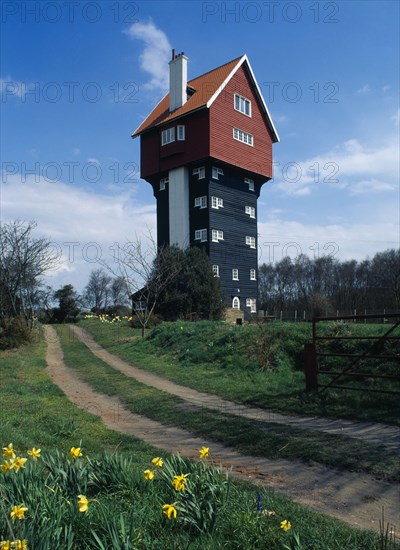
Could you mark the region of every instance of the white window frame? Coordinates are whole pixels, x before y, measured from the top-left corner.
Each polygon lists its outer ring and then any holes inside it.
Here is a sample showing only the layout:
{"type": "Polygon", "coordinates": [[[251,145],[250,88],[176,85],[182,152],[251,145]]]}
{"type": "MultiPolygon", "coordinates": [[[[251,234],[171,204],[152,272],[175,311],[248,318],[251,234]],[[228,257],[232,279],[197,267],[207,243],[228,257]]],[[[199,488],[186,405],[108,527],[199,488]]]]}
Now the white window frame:
{"type": "Polygon", "coordinates": [[[207,240],[207,229],[198,229],[200,230],[195,230],[195,240],[199,240],[201,242],[206,242],[207,240]]]}
{"type": "Polygon", "coordinates": [[[212,178],[217,180],[219,179],[219,175],[224,175],[223,169],[216,167],[212,167],[212,178]]]}
{"type": "Polygon", "coordinates": [[[235,296],[232,301],[232,308],[235,309],[240,309],[240,301],[239,297],[235,296]]]}
{"type": "Polygon", "coordinates": [[[199,207],[201,209],[207,208],[207,196],[202,196],[200,197],[196,197],[195,200],[194,205],[195,207],[199,207]]]}
{"type": "Polygon", "coordinates": [[[239,272],[238,268],[233,268],[232,271],[232,280],[237,281],[239,281],[239,272]]]}
{"type": "Polygon", "coordinates": [[[236,93],[234,95],[234,106],[235,110],[249,117],[251,117],[252,116],[251,111],[251,100],[248,99],[236,93]]]}
{"type": "Polygon", "coordinates": [[[180,141],[184,141],[185,139],[185,126],[183,125],[178,125],[177,128],[177,140],[180,141]]]}
{"type": "Polygon", "coordinates": [[[256,241],[255,237],[251,236],[246,236],[246,245],[251,246],[249,247],[255,249],[256,247],[255,241],[256,241]]]}
{"type": "Polygon", "coordinates": [[[166,189],[166,184],[170,183],[169,182],[169,178],[168,177],[160,179],[159,186],[159,190],[162,191],[166,189]]]}
{"type": "Polygon", "coordinates": [[[256,299],[254,298],[246,298],[246,307],[250,308],[251,313],[255,313],[257,312],[256,305],[256,299]]]}
{"type": "Polygon", "coordinates": [[[212,196],[211,199],[211,204],[212,208],[217,209],[222,208],[224,207],[223,200],[222,198],[214,196],[212,196]]]}
{"type": "Polygon", "coordinates": [[[212,229],[212,242],[219,242],[220,240],[224,240],[224,235],[222,230],[212,229]]]}
{"type": "Polygon", "coordinates": [[[206,178],[205,177],[205,167],[200,167],[193,169],[193,170],[192,174],[198,176],[198,180],[206,178]]]}
{"type": "Polygon", "coordinates": [[[250,217],[255,219],[256,217],[255,211],[255,207],[246,205],[245,208],[245,213],[249,215],[250,217]]]}
{"type": "Polygon", "coordinates": [[[220,277],[219,269],[219,265],[215,264],[212,267],[212,272],[213,270],[214,277],[220,277]]]}
{"type": "Polygon", "coordinates": [[[233,138],[238,141],[250,146],[254,146],[254,140],[253,135],[249,133],[234,127],[233,130],[233,138]]]}
{"type": "Polygon", "coordinates": [[[249,178],[244,178],[244,183],[248,185],[249,191],[254,191],[254,180],[253,180],[249,178]]]}
{"type": "Polygon", "coordinates": [[[162,131],[161,138],[161,144],[162,146],[166,145],[175,141],[175,127],[171,127],[162,131]]]}
{"type": "Polygon", "coordinates": [[[255,281],[257,280],[257,274],[256,269],[250,269],[250,280],[255,281]]]}

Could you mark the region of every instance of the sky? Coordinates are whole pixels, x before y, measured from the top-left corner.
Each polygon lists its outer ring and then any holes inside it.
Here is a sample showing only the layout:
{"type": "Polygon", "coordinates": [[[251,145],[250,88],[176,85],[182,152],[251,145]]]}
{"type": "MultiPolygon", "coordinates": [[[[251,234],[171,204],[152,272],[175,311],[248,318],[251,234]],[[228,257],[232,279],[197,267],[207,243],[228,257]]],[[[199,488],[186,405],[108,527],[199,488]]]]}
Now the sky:
{"type": "Polygon", "coordinates": [[[0,215],[2,223],[17,219],[37,222],[35,235],[48,237],[58,257],[57,267],[47,274],[47,283],[55,289],[70,283],[80,292],[100,260],[114,261],[116,247],[156,233],[156,207],[151,186],[140,178],[140,141],[130,139],[133,132],[168,90],[168,65],[172,48],[186,53],[189,80],[246,53],[281,140],[273,147],[274,179],[264,185],[258,203],[259,264],[273,262],[302,253],[314,258],[329,254],[341,261],[373,257],[377,252],[400,247],[399,220],[399,3],[394,1],[251,1],[247,2],[111,1],[2,1],[1,6],[1,150],[0,215]]]}

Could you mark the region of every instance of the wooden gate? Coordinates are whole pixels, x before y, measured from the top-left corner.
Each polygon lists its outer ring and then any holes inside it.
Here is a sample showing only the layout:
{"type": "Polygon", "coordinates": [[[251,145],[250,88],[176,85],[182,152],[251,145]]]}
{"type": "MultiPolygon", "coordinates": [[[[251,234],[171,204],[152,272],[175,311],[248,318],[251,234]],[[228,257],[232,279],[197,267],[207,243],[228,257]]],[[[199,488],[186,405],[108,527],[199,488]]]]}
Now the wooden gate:
{"type": "Polygon", "coordinates": [[[312,319],[312,343],[305,344],[305,363],[306,385],[307,390],[318,390],[322,392],[329,388],[364,391],[393,394],[400,394],[400,387],[386,389],[384,381],[400,381],[400,313],[392,314],[360,315],[336,317],[320,317],[312,319]],[[383,322],[386,330],[381,335],[371,335],[349,334],[351,324],[360,322],[364,323],[383,322]],[[355,353],[348,353],[339,348],[346,348],[346,343],[357,342],[356,346],[364,348],[355,353]],[[375,379],[382,382],[378,388],[358,383],[362,381],[370,381],[375,379]],[[323,332],[319,331],[323,326],[323,332]],[[347,330],[342,330],[347,326],[347,330]]]}

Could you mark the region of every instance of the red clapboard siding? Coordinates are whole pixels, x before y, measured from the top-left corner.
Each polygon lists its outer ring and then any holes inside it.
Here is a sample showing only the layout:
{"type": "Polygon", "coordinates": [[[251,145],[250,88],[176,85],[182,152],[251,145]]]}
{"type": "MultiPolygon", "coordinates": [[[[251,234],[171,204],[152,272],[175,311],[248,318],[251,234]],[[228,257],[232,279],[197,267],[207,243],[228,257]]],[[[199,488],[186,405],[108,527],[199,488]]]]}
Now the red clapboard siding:
{"type": "Polygon", "coordinates": [[[163,172],[209,157],[209,113],[207,109],[203,109],[164,125],[153,129],[141,135],[141,177],[145,178],[155,174],[163,172]],[[161,146],[161,133],[163,129],[179,125],[185,125],[185,140],[161,146]]]}
{"type": "Polygon", "coordinates": [[[272,137],[246,71],[242,65],[221,93],[210,107],[210,156],[244,169],[261,175],[267,178],[272,178],[272,137]],[[238,93],[251,101],[252,109],[252,116],[248,117],[234,109],[234,93],[238,93]],[[250,146],[233,139],[233,127],[235,127],[253,135],[254,146],[250,146]]]}

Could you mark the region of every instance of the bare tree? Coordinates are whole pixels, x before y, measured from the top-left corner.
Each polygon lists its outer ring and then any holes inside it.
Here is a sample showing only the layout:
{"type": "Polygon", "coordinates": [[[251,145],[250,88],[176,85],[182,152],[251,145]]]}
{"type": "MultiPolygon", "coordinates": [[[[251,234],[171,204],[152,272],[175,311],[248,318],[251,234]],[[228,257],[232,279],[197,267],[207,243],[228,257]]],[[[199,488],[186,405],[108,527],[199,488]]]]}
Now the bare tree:
{"type": "Polygon", "coordinates": [[[108,306],[111,290],[110,286],[112,279],[103,269],[99,268],[94,270],[90,273],[89,280],[84,290],[84,298],[91,308],[92,307],[96,312],[108,306]]]}
{"type": "Polygon", "coordinates": [[[0,225],[0,317],[14,317],[22,315],[32,327],[34,305],[36,292],[42,284],[40,278],[45,272],[55,267],[57,260],[57,254],[52,250],[51,243],[45,238],[34,238],[31,233],[38,227],[35,221],[26,222],[18,220],[0,225]]]}
{"type": "Polygon", "coordinates": [[[129,242],[123,246],[118,245],[114,259],[117,267],[102,263],[113,273],[124,280],[127,289],[132,302],[132,310],[138,319],[142,329],[142,336],[163,290],[167,287],[180,271],[182,267],[172,262],[168,262],[170,251],[169,247],[158,248],[149,230],[145,240],[137,239],[129,242]]]}

